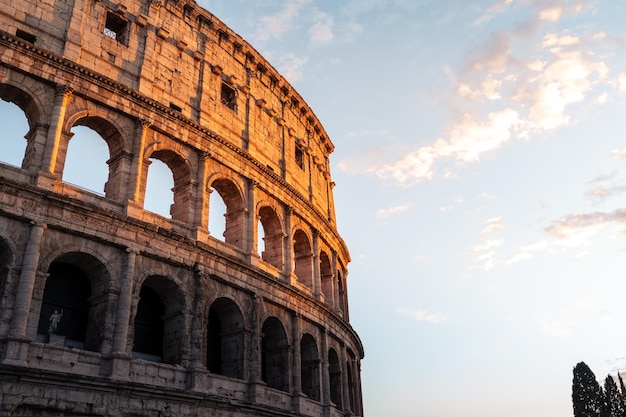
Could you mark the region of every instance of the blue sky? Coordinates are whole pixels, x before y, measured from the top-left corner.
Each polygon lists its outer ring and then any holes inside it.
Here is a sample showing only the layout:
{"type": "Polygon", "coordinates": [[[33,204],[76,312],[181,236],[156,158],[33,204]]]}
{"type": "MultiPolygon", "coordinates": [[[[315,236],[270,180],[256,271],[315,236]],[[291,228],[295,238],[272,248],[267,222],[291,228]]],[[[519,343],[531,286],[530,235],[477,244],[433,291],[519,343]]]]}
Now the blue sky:
{"type": "Polygon", "coordinates": [[[382,417],[570,417],[572,369],[578,361],[586,361],[599,378],[626,366],[626,345],[624,303],[626,267],[626,107],[626,30],[623,25],[626,3],[619,1],[565,1],[357,0],[335,1],[291,0],[260,1],[206,0],[199,2],[246,39],[284,74],[313,108],[336,146],[331,162],[339,229],[354,258],[349,266],[351,320],[367,349],[362,371],[366,415],[382,417]]]}
{"type": "MultiPolygon", "coordinates": [[[[336,148],[331,158],[338,226],[350,249],[349,282],[351,321],[366,346],[361,376],[367,417],[572,417],[571,396],[572,368],[584,360],[600,378],[626,367],[626,315],[623,308],[626,291],[626,141],[626,2],[618,0],[508,0],[486,1],[438,0],[197,0],[263,54],[292,83],[320,119],[336,148]]],[[[5,126],[13,124],[12,109],[3,105],[0,111],[5,126]]]]}

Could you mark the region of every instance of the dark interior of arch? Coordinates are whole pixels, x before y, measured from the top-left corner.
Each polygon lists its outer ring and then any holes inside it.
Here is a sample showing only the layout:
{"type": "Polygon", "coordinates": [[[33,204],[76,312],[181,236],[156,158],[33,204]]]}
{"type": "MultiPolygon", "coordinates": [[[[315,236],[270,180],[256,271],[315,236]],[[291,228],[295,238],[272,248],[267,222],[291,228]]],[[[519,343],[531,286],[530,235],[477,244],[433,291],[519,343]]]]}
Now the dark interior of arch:
{"type": "Polygon", "coordinates": [[[341,368],[337,353],[332,347],[328,354],[329,365],[330,387],[330,392],[331,400],[338,408],[342,408],[342,402],[341,379],[341,368]]]}
{"type": "Polygon", "coordinates": [[[312,335],[308,334],[305,334],[300,342],[301,362],[301,380],[302,392],[309,398],[318,401],[320,400],[320,381],[319,356],[316,342],[312,335]]]}
{"type": "Polygon", "coordinates": [[[53,333],[66,337],[66,343],[75,343],[82,347],[86,340],[87,328],[89,313],[89,298],[91,294],[91,287],[89,279],[83,270],[72,264],[61,262],[53,262],[48,269],[49,276],[46,281],[38,326],[38,334],[46,335],[50,333],[51,319],[55,313],[62,315],[53,333]]]}
{"type": "Polygon", "coordinates": [[[244,355],[245,347],[243,317],[238,307],[233,301],[226,298],[220,298],[213,303],[209,311],[209,315],[207,329],[207,367],[210,372],[219,374],[239,379],[244,379],[244,355]]]}
{"type": "Polygon", "coordinates": [[[134,326],[134,340],[133,351],[153,356],[155,360],[160,360],[163,355],[163,348],[164,326],[163,318],[165,311],[165,305],[159,296],[154,290],[144,284],[141,289],[134,326]]]}
{"type": "Polygon", "coordinates": [[[262,380],[270,387],[289,392],[288,342],[287,337],[283,326],[277,318],[271,317],[266,320],[262,328],[262,334],[263,334],[261,346],[262,354],[262,380]]]}

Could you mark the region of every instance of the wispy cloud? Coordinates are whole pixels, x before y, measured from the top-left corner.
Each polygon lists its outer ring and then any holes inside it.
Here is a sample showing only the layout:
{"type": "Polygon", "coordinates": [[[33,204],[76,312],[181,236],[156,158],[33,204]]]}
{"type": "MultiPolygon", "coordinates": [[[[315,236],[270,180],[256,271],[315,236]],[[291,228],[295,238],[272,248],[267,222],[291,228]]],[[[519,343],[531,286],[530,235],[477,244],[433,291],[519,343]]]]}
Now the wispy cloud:
{"type": "Polygon", "coordinates": [[[484,239],[482,242],[469,248],[470,252],[475,254],[476,258],[476,262],[481,266],[472,266],[472,268],[479,268],[485,271],[489,271],[501,262],[497,258],[496,250],[505,244],[505,240],[501,238],[492,238],[491,236],[497,231],[503,228],[502,217],[494,217],[486,220],[484,229],[480,232],[484,239]]]}
{"type": "Polygon", "coordinates": [[[399,308],[395,311],[400,315],[410,317],[416,321],[437,324],[443,323],[450,322],[449,316],[444,314],[438,313],[433,313],[423,309],[417,310],[406,308],[399,308]]]}
{"type": "Polygon", "coordinates": [[[332,41],[334,37],[333,29],[334,23],[333,17],[329,14],[319,10],[315,10],[314,17],[314,23],[309,30],[310,42],[315,45],[319,45],[328,43],[332,41]]]}
{"type": "MultiPolygon", "coordinates": [[[[529,37],[526,29],[495,34],[487,44],[469,56],[465,66],[450,73],[457,81],[454,100],[456,117],[452,121],[450,128],[443,130],[440,137],[407,153],[391,162],[371,164],[362,171],[401,186],[410,186],[436,177],[439,166],[453,162],[466,164],[479,161],[483,154],[499,149],[514,138],[526,140],[544,132],[551,131],[575,122],[573,107],[590,97],[599,106],[611,98],[606,92],[600,92],[599,88],[616,82],[609,79],[609,67],[603,55],[594,53],[594,43],[603,42],[602,38],[583,38],[567,31],[559,32],[551,30],[553,23],[564,18],[565,8],[553,6],[538,11],[534,18],[519,28],[539,26],[543,21],[545,33],[540,31],[529,37]]],[[[506,6],[509,2],[503,2],[500,7],[506,6]]]]}
{"type": "Polygon", "coordinates": [[[396,215],[400,214],[407,211],[410,207],[410,204],[405,204],[403,205],[402,205],[381,209],[376,212],[377,217],[387,218],[396,215]]]}
{"type": "Polygon", "coordinates": [[[309,58],[303,57],[299,57],[291,53],[286,54],[282,55],[276,59],[277,63],[277,68],[282,75],[288,80],[293,83],[300,79],[303,75],[302,68],[309,58]]]}
{"type": "Polygon", "coordinates": [[[286,33],[292,30],[294,22],[299,15],[303,6],[310,2],[312,0],[287,0],[282,5],[281,9],[273,15],[265,16],[260,16],[256,39],[259,41],[265,41],[271,38],[279,39],[286,33]]]}

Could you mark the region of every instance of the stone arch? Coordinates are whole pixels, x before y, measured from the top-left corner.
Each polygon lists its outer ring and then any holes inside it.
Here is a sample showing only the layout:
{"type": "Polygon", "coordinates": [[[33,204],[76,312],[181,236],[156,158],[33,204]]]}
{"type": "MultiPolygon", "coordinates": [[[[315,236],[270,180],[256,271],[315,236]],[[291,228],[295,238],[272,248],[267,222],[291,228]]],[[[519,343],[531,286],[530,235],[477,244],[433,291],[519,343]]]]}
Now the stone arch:
{"type": "Polygon", "coordinates": [[[173,176],[174,186],[171,191],[173,192],[173,203],[170,208],[170,213],[172,220],[177,220],[188,224],[191,206],[192,188],[191,168],[188,160],[183,157],[178,153],[165,147],[155,144],[146,151],[144,164],[149,165],[149,159],[156,159],[166,164],[171,171],[173,176]]]}
{"type": "Polygon", "coordinates": [[[289,392],[289,345],[287,335],[284,326],[278,318],[274,317],[269,317],[264,321],[261,332],[262,336],[261,345],[261,375],[262,379],[269,387],[289,392]]]}
{"type": "Polygon", "coordinates": [[[23,85],[19,87],[6,83],[0,83],[0,99],[13,104],[20,108],[24,113],[28,126],[28,130],[25,134],[26,144],[21,145],[19,149],[23,149],[23,159],[20,165],[23,168],[28,169],[32,167],[35,163],[33,154],[36,148],[32,139],[36,136],[38,127],[40,126],[43,112],[40,110],[44,107],[37,99],[37,95],[27,90],[27,86],[23,85]]]}
{"type": "Polygon", "coordinates": [[[180,364],[182,360],[184,335],[186,327],[185,316],[187,310],[184,296],[178,284],[171,278],[161,275],[151,275],[146,278],[138,289],[138,298],[136,306],[134,321],[133,356],[141,359],[172,364],[180,364]]]}
{"type": "Polygon", "coordinates": [[[329,369],[329,374],[330,392],[331,402],[334,403],[337,408],[342,409],[342,384],[341,382],[342,378],[342,374],[341,367],[338,355],[334,348],[330,348],[328,353],[329,369]]]}
{"type": "Polygon", "coordinates": [[[210,372],[238,379],[244,379],[245,333],[244,318],[238,305],[231,298],[220,297],[211,304],[208,313],[206,341],[206,362],[207,368],[210,372]]]}
{"type": "Polygon", "coordinates": [[[313,288],[313,254],[311,242],[309,236],[301,229],[297,229],[293,236],[293,246],[294,264],[295,262],[294,271],[297,277],[298,281],[310,288],[313,288]]]}
{"type": "Polygon", "coordinates": [[[126,195],[126,185],[127,181],[124,177],[125,170],[128,170],[128,157],[130,154],[127,143],[122,133],[124,130],[114,121],[109,120],[105,116],[93,115],[93,111],[83,110],[73,114],[66,119],[65,127],[59,147],[59,153],[58,160],[55,166],[55,170],[57,174],[62,176],[66,163],[67,152],[70,145],[71,140],[74,135],[71,131],[72,128],[78,126],[86,127],[97,133],[106,143],[109,153],[109,157],[106,162],[108,166],[108,177],[105,184],[103,184],[103,190],[106,197],[116,201],[123,201],[126,195]]]}
{"type": "Polygon", "coordinates": [[[316,340],[311,334],[305,333],[300,341],[301,365],[301,381],[302,393],[306,395],[308,398],[316,401],[320,401],[320,360],[316,340]]]}
{"type": "Polygon", "coordinates": [[[2,294],[0,301],[0,307],[3,311],[7,311],[3,308],[5,305],[5,297],[9,295],[7,291],[7,284],[12,267],[13,268],[15,260],[15,251],[8,241],[1,236],[0,237],[0,294],[2,294]]]}
{"type": "Polygon", "coordinates": [[[281,219],[275,209],[268,205],[261,205],[257,212],[260,225],[263,231],[264,250],[260,253],[262,260],[272,265],[282,271],[284,264],[284,246],[283,244],[285,235],[283,229],[283,225],[281,219]]]}
{"type": "Polygon", "coordinates": [[[100,352],[104,338],[107,309],[107,296],[111,280],[109,271],[105,263],[95,256],[83,251],[72,251],[56,256],[47,268],[48,276],[45,283],[36,333],[51,343],[100,352]],[[55,314],[58,321],[54,324],[55,314]]]}
{"type": "MultiPolygon", "coordinates": [[[[219,177],[210,181],[209,189],[215,190],[226,206],[224,236],[224,242],[239,248],[243,248],[244,225],[245,204],[241,187],[234,181],[227,178],[219,177]]],[[[213,194],[211,192],[211,200],[209,204],[209,212],[211,209],[211,205],[213,194]]]]}
{"type": "Polygon", "coordinates": [[[354,378],[353,370],[353,365],[356,361],[354,353],[349,349],[346,352],[348,357],[346,366],[348,389],[348,399],[351,411],[356,413],[356,388],[354,378]]]}
{"type": "Polygon", "coordinates": [[[329,255],[323,249],[320,253],[319,263],[320,262],[321,289],[324,299],[327,304],[333,305],[333,276],[331,262],[329,255]]]}

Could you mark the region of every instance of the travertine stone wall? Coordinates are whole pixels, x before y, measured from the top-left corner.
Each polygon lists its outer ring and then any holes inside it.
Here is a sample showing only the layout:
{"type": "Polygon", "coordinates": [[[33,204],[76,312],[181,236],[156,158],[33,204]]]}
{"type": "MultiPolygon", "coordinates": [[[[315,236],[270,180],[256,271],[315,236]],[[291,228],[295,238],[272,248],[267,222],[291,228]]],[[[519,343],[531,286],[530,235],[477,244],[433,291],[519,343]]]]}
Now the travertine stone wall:
{"type": "Polygon", "coordinates": [[[334,148],[317,117],[295,90],[253,47],[192,0],[5,0],[0,3],[0,98],[20,107],[29,126],[21,167],[0,163],[0,415],[171,416],[363,416],[360,381],[361,342],[349,323],[347,292],[348,249],[337,232],[328,157],[334,148]],[[74,126],[88,126],[108,145],[108,177],[102,196],[62,181],[74,126]],[[173,202],[168,218],[144,210],[148,172],[154,159],[165,163],[174,175],[173,202]],[[216,236],[209,228],[212,194],[216,192],[226,205],[224,237],[216,236]],[[264,250],[256,244],[263,235],[264,250]],[[51,319],[60,312],[58,326],[51,319]]]}

